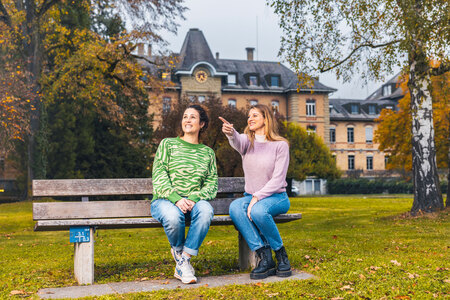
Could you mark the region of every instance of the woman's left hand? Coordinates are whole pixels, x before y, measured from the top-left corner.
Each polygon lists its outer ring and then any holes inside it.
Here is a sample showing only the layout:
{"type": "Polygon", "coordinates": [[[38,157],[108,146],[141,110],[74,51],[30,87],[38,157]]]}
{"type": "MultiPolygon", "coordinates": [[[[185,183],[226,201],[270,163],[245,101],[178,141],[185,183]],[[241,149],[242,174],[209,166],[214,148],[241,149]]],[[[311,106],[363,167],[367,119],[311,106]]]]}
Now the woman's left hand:
{"type": "Polygon", "coordinates": [[[247,211],[247,215],[250,220],[251,221],[252,221],[251,214],[251,210],[254,204],[257,204],[255,203],[259,200],[255,197],[252,197],[252,198],[249,204],[247,211]]]}

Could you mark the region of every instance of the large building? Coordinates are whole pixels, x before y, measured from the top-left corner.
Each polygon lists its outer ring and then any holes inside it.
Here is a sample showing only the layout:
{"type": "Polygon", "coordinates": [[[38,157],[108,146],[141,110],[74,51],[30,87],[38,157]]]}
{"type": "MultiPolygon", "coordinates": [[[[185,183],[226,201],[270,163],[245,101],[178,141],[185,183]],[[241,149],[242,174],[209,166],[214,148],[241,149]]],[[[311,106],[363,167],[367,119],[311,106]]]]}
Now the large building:
{"type": "MultiPolygon", "coordinates": [[[[268,105],[273,107],[290,121],[299,123],[309,130],[318,134],[328,143],[329,137],[329,104],[328,95],[337,90],[326,86],[315,79],[311,88],[298,88],[298,76],[288,68],[278,62],[254,61],[254,48],[245,48],[247,60],[221,59],[218,52],[214,57],[202,32],[197,29],[189,29],[180,52],[176,55],[179,64],[169,73],[160,73],[163,79],[169,76],[174,86],[165,90],[162,94],[156,95],[151,93],[151,98],[155,97],[153,111],[156,115],[156,121],[163,111],[170,109],[170,105],[182,97],[195,97],[201,101],[210,95],[221,98],[224,105],[229,105],[241,108],[259,103],[268,105]]],[[[147,65],[149,72],[151,72],[151,66],[147,65]]]]}
{"type": "Polygon", "coordinates": [[[364,100],[348,99],[330,99],[330,149],[335,157],[338,168],[344,171],[349,175],[371,177],[376,176],[391,176],[392,172],[386,172],[386,165],[388,158],[384,153],[378,150],[379,144],[374,142],[374,134],[377,128],[377,124],[375,121],[379,116],[382,109],[390,109],[395,110],[398,102],[404,95],[404,93],[398,84],[398,74],[364,100]]]}

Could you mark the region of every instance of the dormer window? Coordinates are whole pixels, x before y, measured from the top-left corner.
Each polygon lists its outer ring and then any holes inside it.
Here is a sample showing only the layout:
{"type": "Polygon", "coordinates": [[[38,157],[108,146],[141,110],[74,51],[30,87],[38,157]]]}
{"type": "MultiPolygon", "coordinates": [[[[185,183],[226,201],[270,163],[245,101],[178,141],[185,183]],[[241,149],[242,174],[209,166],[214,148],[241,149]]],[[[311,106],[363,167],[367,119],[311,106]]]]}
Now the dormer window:
{"type": "Polygon", "coordinates": [[[256,75],[250,75],[249,78],[249,85],[252,86],[256,86],[260,85],[258,83],[258,76],[256,75]]]}
{"type": "Polygon", "coordinates": [[[280,76],[278,75],[271,75],[270,78],[270,83],[271,87],[280,87],[280,76]]]}
{"type": "Polygon", "coordinates": [[[372,104],[368,106],[369,110],[369,114],[371,115],[375,115],[376,113],[376,106],[372,104]]]}
{"type": "Polygon", "coordinates": [[[228,86],[229,85],[236,85],[237,82],[236,78],[236,74],[230,73],[232,74],[228,74],[227,79],[228,86]]]}
{"type": "Polygon", "coordinates": [[[356,104],[351,104],[351,114],[358,114],[359,112],[358,105],[356,104]]]}
{"type": "Polygon", "coordinates": [[[388,84],[386,85],[384,85],[382,89],[382,96],[387,96],[391,94],[392,94],[392,85],[388,84]]]}

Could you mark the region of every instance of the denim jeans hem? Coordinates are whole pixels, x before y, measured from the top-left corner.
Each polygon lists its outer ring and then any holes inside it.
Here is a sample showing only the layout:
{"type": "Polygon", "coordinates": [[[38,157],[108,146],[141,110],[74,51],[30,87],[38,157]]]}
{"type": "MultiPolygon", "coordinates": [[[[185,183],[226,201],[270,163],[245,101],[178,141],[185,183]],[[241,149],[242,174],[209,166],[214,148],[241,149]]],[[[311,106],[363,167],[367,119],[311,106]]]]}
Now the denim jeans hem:
{"type": "Polygon", "coordinates": [[[197,256],[199,251],[194,249],[187,248],[185,245],[183,248],[183,251],[193,256],[197,256]]]}

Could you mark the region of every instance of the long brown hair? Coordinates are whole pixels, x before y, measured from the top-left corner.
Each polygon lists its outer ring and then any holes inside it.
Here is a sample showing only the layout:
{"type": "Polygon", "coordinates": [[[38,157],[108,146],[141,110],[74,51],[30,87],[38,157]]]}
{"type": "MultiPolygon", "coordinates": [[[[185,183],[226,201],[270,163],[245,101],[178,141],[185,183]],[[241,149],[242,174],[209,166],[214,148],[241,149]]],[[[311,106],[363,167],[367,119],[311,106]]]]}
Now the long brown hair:
{"type": "MultiPolygon", "coordinates": [[[[266,105],[258,104],[251,107],[249,113],[251,109],[256,109],[263,115],[264,121],[264,130],[267,141],[283,141],[288,142],[285,138],[279,135],[277,122],[271,109],[266,105]]],[[[244,133],[247,134],[251,144],[252,149],[254,145],[255,136],[255,132],[250,130],[247,124],[244,133]]]]}

